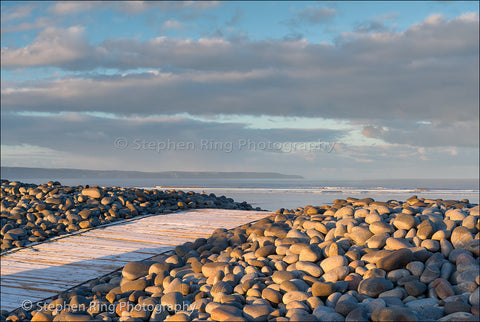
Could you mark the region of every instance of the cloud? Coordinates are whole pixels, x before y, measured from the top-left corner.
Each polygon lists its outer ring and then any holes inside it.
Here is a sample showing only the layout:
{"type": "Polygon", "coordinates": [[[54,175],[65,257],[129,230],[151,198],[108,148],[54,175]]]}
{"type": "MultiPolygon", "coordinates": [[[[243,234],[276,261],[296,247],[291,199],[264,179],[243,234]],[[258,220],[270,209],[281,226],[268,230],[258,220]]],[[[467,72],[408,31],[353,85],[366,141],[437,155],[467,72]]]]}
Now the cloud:
{"type": "Polygon", "coordinates": [[[208,169],[213,170],[234,171],[240,169],[248,170],[250,164],[250,171],[255,168],[273,171],[273,164],[291,164],[289,169],[295,173],[292,161],[303,162],[311,153],[328,154],[321,151],[312,152],[299,146],[296,150],[291,148],[294,142],[333,142],[344,134],[342,130],[258,129],[250,129],[241,123],[223,123],[199,121],[183,117],[103,117],[74,113],[41,116],[4,113],[2,117],[2,145],[9,145],[9,151],[4,155],[8,161],[18,160],[22,154],[22,146],[35,147],[34,151],[43,151],[49,156],[55,151],[71,160],[71,166],[80,164],[76,157],[83,161],[85,156],[96,156],[97,164],[89,162],[80,167],[101,168],[134,169],[146,164],[152,170],[164,169],[203,170],[208,169]],[[128,147],[124,149],[115,148],[115,140],[120,137],[128,140],[128,147]],[[194,143],[194,149],[182,149],[180,143],[194,143]],[[158,144],[163,144],[164,148],[158,149],[158,144]],[[47,124],[55,124],[55,126],[44,126],[47,124]],[[13,152],[11,147],[17,147],[13,152]]]}
{"type": "Polygon", "coordinates": [[[11,166],[19,166],[27,167],[32,166],[32,160],[35,160],[34,167],[68,167],[71,160],[80,157],[78,155],[62,152],[54,149],[26,144],[22,144],[18,145],[2,145],[1,154],[1,159],[3,164],[7,164],[11,166]]]}
{"type": "MultiPolygon", "coordinates": [[[[345,165],[339,157],[338,162],[340,169],[338,172],[349,172],[351,177],[357,177],[361,174],[371,173],[375,173],[374,178],[382,177],[387,178],[403,177],[404,178],[471,178],[478,175],[478,148],[470,148],[460,147],[456,148],[439,146],[437,147],[420,148],[404,144],[386,144],[370,146],[360,146],[336,144],[335,149],[337,155],[341,155],[346,164],[345,165]],[[353,167],[348,167],[349,163],[353,167]]],[[[367,174],[364,178],[368,178],[367,174]]]]}
{"type": "MultiPolygon", "coordinates": [[[[77,76],[67,75],[54,80],[23,83],[2,82],[2,111],[72,112],[93,111],[125,115],[175,114],[185,112],[193,115],[232,114],[318,117],[359,121],[362,125],[383,126],[387,120],[397,119],[411,128],[416,121],[429,120],[441,124],[478,119],[479,94],[478,59],[478,14],[472,13],[449,19],[439,16],[430,17],[402,32],[359,33],[343,34],[335,44],[314,44],[304,39],[252,41],[248,39],[227,40],[223,38],[183,39],[160,37],[143,41],[124,39],[106,41],[96,46],[90,45],[79,27],[64,29],[47,28],[34,42],[23,48],[2,48],[2,69],[26,66],[56,66],[66,71],[88,71],[77,76]],[[118,75],[102,76],[87,72],[97,68],[118,69],[118,75]],[[130,71],[144,67],[152,72],[130,71]]],[[[426,146],[455,144],[454,128],[447,131],[437,126],[425,131],[425,139],[417,144],[426,146]],[[434,143],[433,137],[438,133],[446,138],[434,143]]],[[[387,134],[382,136],[367,127],[365,134],[392,142],[417,143],[398,127],[387,134]]],[[[471,146],[476,141],[459,139],[464,146],[471,146]]],[[[469,124],[468,133],[476,129],[474,125],[469,124]]]]}
{"type": "Polygon", "coordinates": [[[5,8],[4,8],[2,4],[1,17],[2,23],[5,23],[14,21],[23,20],[31,16],[32,12],[36,7],[35,5],[29,4],[27,5],[22,5],[13,7],[5,8]]]}
{"type": "Polygon", "coordinates": [[[314,6],[308,6],[298,12],[298,18],[299,20],[314,24],[323,23],[334,17],[337,13],[335,8],[329,8],[325,6],[321,8],[317,6],[313,7],[314,6]]]}
{"type": "Polygon", "coordinates": [[[478,149],[458,147],[453,151],[451,147],[436,147],[420,148],[402,144],[386,144],[374,146],[357,146],[338,142],[331,152],[321,151],[296,150],[283,152],[271,151],[262,147],[262,142],[275,142],[286,147],[286,143],[302,141],[324,141],[336,140],[345,135],[345,131],[284,129],[266,130],[249,129],[240,123],[222,123],[198,121],[183,117],[104,117],[73,113],[41,116],[2,113],[2,165],[66,167],[154,171],[171,170],[250,171],[273,171],[303,175],[308,179],[313,177],[349,179],[375,177],[438,177],[438,172],[450,177],[465,177],[477,171],[472,161],[478,153],[478,149]],[[123,150],[114,146],[117,137],[125,138],[129,143],[123,150]],[[195,149],[181,149],[180,142],[195,142],[195,149]],[[239,147],[239,139],[251,142],[249,146],[239,147]],[[207,140],[202,148],[199,140],[207,140]],[[231,151],[228,147],[227,142],[232,142],[231,151]]]}
{"type": "Polygon", "coordinates": [[[387,31],[392,29],[388,26],[387,26],[385,22],[391,20],[395,20],[398,16],[398,12],[395,13],[385,14],[368,19],[357,24],[355,28],[356,32],[364,33],[375,32],[382,32],[387,31]]]}
{"type": "Polygon", "coordinates": [[[395,122],[386,128],[383,126],[364,126],[362,133],[365,137],[381,139],[386,142],[396,144],[406,144],[419,147],[433,147],[437,146],[454,147],[470,147],[474,148],[479,146],[479,123],[478,118],[473,118],[467,121],[422,123],[414,122],[395,122]]]}
{"type": "Polygon", "coordinates": [[[180,30],[186,27],[186,24],[185,24],[174,19],[169,19],[162,24],[162,30],[169,29],[173,29],[180,30]]]}
{"type": "MultiPolygon", "coordinates": [[[[377,33],[347,32],[341,34],[337,40],[338,45],[343,44],[352,49],[358,49],[351,45],[362,43],[370,52],[375,52],[375,55],[369,55],[380,64],[392,57],[397,57],[407,61],[411,61],[429,58],[437,58],[446,59],[453,54],[457,56],[473,54],[478,51],[478,27],[478,13],[471,13],[473,14],[464,15],[451,19],[447,19],[441,15],[431,15],[421,22],[413,25],[402,32],[381,32],[377,33]],[[459,38],[459,33],[463,33],[459,38]]],[[[363,52],[360,52],[361,57],[366,59],[363,52]]]]}
{"type": "Polygon", "coordinates": [[[333,8],[330,8],[326,6],[321,7],[318,5],[314,6],[308,6],[300,10],[293,15],[289,20],[285,21],[285,23],[294,27],[297,27],[304,24],[323,24],[329,21],[337,15],[337,10],[333,8]]]}
{"type": "Polygon", "coordinates": [[[84,27],[78,26],[73,26],[65,29],[50,27],[45,28],[37,37],[33,43],[24,47],[16,49],[6,47],[2,47],[1,56],[6,66],[16,66],[20,67],[35,66],[59,66],[74,61],[80,62],[87,59],[92,50],[84,34],[84,27]]]}
{"type": "MultiPolygon", "coordinates": [[[[424,22],[415,25],[403,32],[387,32],[368,34],[352,32],[342,34],[334,47],[320,44],[310,43],[302,39],[292,41],[274,40],[257,41],[241,40],[236,42],[223,39],[207,38],[197,40],[160,37],[141,42],[137,40],[129,39],[107,40],[96,47],[91,46],[88,52],[83,53],[84,57],[72,60],[66,67],[63,60],[56,65],[63,68],[80,69],[102,67],[125,69],[140,68],[162,68],[171,64],[178,68],[211,69],[244,69],[249,70],[263,66],[283,66],[290,67],[296,64],[304,66],[309,63],[319,65],[324,68],[333,63],[337,68],[339,64],[351,64],[358,60],[362,63],[373,62],[403,63],[409,61],[434,57],[442,58],[446,56],[472,55],[478,52],[478,15],[471,13],[450,20],[428,17],[424,22]],[[84,67],[78,60],[89,61],[84,67]]],[[[27,56],[21,61],[11,59],[25,48],[2,48],[2,62],[4,67],[46,65],[41,59],[34,64],[28,62],[32,57],[27,56]]],[[[57,35],[46,40],[43,33],[26,49],[40,42],[53,47],[57,45],[55,41],[69,30],[56,29],[57,35]]],[[[40,48],[31,56],[40,54],[48,48],[40,48]]],[[[69,44],[74,47],[77,41],[85,41],[77,38],[69,44]]]]}
{"type": "Polygon", "coordinates": [[[163,11],[195,10],[194,11],[213,9],[221,5],[220,1],[122,1],[115,4],[117,9],[121,11],[125,12],[129,14],[137,14],[142,13],[150,9],[159,9],[163,11]]]}
{"type": "Polygon", "coordinates": [[[48,10],[53,13],[57,15],[71,15],[76,14],[80,12],[87,11],[91,10],[95,8],[99,8],[103,7],[110,6],[110,4],[101,2],[89,1],[60,1],[62,2],[57,2],[51,6],[48,10]]]}
{"type": "Polygon", "coordinates": [[[368,125],[363,127],[362,133],[365,137],[370,138],[376,138],[383,137],[385,134],[386,130],[383,129],[383,127],[377,126],[368,125]]]}
{"type": "Polygon", "coordinates": [[[125,137],[129,140],[140,139],[190,141],[198,142],[202,139],[218,141],[224,140],[239,141],[237,140],[288,142],[333,142],[346,133],[342,130],[318,129],[252,129],[241,123],[220,123],[195,120],[184,117],[105,117],[74,113],[58,114],[41,116],[35,115],[23,115],[9,113],[2,115],[2,140],[11,145],[27,144],[52,148],[59,148],[69,152],[80,151],[86,152],[94,148],[103,149],[102,142],[111,145],[116,137],[125,137]],[[42,124],[57,124],[54,131],[49,127],[42,126],[42,124]],[[98,141],[98,147],[91,146],[91,141],[98,141]],[[63,133],[61,137],[57,135],[63,133]]]}
{"type": "Polygon", "coordinates": [[[54,25],[54,23],[50,18],[44,17],[38,17],[40,18],[36,18],[33,22],[24,22],[14,25],[10,25],[2,26],[1,30],[1,34],[4,34],[12,32],[17,32],[26,31],[34,29],[43,29],[54,25]]]}

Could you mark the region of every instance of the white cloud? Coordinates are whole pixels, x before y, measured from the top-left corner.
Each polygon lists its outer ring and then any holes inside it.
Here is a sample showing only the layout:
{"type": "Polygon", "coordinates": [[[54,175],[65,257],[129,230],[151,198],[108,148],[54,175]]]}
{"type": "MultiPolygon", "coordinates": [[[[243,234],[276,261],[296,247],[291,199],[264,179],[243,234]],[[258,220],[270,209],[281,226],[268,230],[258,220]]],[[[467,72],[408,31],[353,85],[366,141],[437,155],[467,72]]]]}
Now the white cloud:
{"type": "MultiPolygon", "coordinates": [[[[205,38],[198,41],[187,39],[178,39],[161,37],[142,42],[128,39],[108,40],[96,47],[92,47],[79,58],[70,61],[68,66],[62,59],[57,65],[65,68],[82,69],[93,67],[102,67],[126,69],[139,68],[162,68],[171,64],[177,68],[198,69],[249,69],[267,66],[291,67],[301,65],[306,70],[321,68],[325,69],[332,65],[336,68],[357,63],[397,64],[419,59],[454,57],[468,54],[473,55],[478,53],[478,17],[474,20],[456,19],[442,20],[435,24],[424,22],[413,26],[404,32],[358,33],[343,33],[335,46],[310,43],[304,39],[287,41],[277,40],[270,40],[255,42],[246,40],[230,41],[219,38],[205,38]],[[305,68],[309,64],[311,68],[305,68]]],[[[27,58],[23,61],[11,60],[9,54],[14,57],[18,50],[5,48],[2,61],[4,67],[32,65],[27,58]]],[[[39,42],[46,43],[41,34],[28,48],[39,42]]],[[[177,20],[170,20],[166,23],[171,27],[178,27],[177,20]]],[[[50,47],[57,45],[51,38],[50,47]]],[[[75,41],[70,41],[70,45],[75,47],[75,41]]],[[[41,48],[35,54],[42,54],[41,48]]],[[[36,64],[43,65],[40,59],[36,64]]],[[[62,29],[57,29],[60,34],[62,29]]]]}
{"type": "Polygon", "coordinates": [[[376,126],[368,125],[363,128],[362,133],[365,137],[369,138],[373,138],[377,137],[382,136],[384,135],[386,131],[383,127],[379,126],[376,126]]]}
{"type": "Polygon", "coordinates": [[[478,22],[479,19],[478,12],[468,12],[463,14],[457,18],[455,19],[471,22],[478,22]]]}
{"type": "Polygon", "coordinates": [[[441,14],[430,14],[423,22],[423,24],[428,25],[437,25],[442,22],[444,21],[444,16],[441,14]]]}
{"type": "Polygon", "coordinates": [[[31,16],[32,12],[35,8],[35,5],[30,4],[26,5],[21,5],[9,8],[3,8],[2,4],[1,17],[2,23],[5,23],[14,21],[23,20],[31,16]]]}
{"type": "Polygon", "coordinates": [[[162,24],[162,30],[165,29],[175,29],[179,30],[185,28],[186,26],[185,24],[174,19],[169,19],[162,24]]]}
{"type": "Polygon", "coordinates": [[[57,15],[71,15],[76,14],[80,12],[92,10],[94,8],[109,6],[110,4],[104,2],[90,1],[60,1],[52,5],[49,9],[49,11],[57,15]]]}
{"type": "Polygon", "coordinates": [[[39,17],[34,20],[34,22],[24,22],[14,25],[7,25],[1,28],[1,33],[4,34],[11,32],[17,32],[26,31],[34,29],[43,29],[54,25],[54,23],[50,18],[44,17],[39,17]]]}
{"type": "Polygon", "coordinates": [[[18,49],[3,47],[1,53],[3,66],[52,66],[78,60],[86,58],[91,50],[84,35],[84,27],[78,26],[73,26],[66,29],[62,29],[53,27],[47,27],[41,32],[33,43],[24,47],[18,49]]]}

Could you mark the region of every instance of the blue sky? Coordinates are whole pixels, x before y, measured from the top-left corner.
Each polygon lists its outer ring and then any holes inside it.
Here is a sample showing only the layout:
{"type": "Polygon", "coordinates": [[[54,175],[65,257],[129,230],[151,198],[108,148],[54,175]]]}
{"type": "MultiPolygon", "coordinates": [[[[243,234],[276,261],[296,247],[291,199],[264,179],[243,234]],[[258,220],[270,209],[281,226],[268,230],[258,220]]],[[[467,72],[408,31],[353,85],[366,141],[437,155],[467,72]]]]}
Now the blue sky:
{"type": "MultiPolygon", "coordinates": [[[[217,29],[222,29],[228,36],[228,28],[246,35],[253,40],[276,39],[301,35],[311,42],[333,42],[340,32],[347,32],[360,26],[375,22],[383,23],[388,28],[401,31],[435,13],[443,15],[449,19],[467,12],[478,12],[479,6],[476,1],[359,1],[344,1],[340,2],[326,1],[300,1],[296,2],[284,1],[268,1],[256,2],[230,1],[216,4],[212,2],[210,10],[196,9],[188,6],[184,9],[168,10],[153,7],[146,10],[121,8],[118,4],[104,4],[101,8],[93,9],[81,4],[77,10],[72,9],[61,15],[52,13],[55,2],[47,1],[43,3],[15,1],[2,2],[2,14],[10,18],[21,7],[27,7],[26,13],[13,21],[7,18],[7,22],[2,24],[3,29],[23,23],[33,23],[38,19],[46,18],[59,19],[57,25],[65,27],[74,24],[85,25],[91,44],[97,44],[109,38],[136,38],[145,40],[162,35],[170,37],[185,37],[196,39],[208,36],[217,29]],[[314,23],[304,19],[294,19],[296,15],[309,8],[318,9],[327,8],[333,11],[332,15],[324,18],[329,24],[314,23]],[[168,25],[167,21],[179,23],[168,25]]],[[[38,30],[32,29],[18,33],[6,33],[2,35],[2,46],[24,46],[33,40],[38,30]]]]}
{"type": "Polygon", "coordinates": [[[436,1],[359,2],[312,1],[218,2],[1,2],[2,90],[2,165],[101,169],[158,170],[272,171],[313,176],[318,178],[371,177],[412,177],[478,177],[478,2],[436,1]],[[134,149],[133,141],[138,139],[158,143],[207,139],[221,142],[247,140],[258,143],[276,143],[284,148],[277,151],[185,151],[173,150],[158,152],[134,149]],[[301,148],[286,153],[286,145],[335,142],[335,149],[328,153],[301,148]],[[114,143],[119,136],[131,143],[126,149],[115,148],[114,143]]]}

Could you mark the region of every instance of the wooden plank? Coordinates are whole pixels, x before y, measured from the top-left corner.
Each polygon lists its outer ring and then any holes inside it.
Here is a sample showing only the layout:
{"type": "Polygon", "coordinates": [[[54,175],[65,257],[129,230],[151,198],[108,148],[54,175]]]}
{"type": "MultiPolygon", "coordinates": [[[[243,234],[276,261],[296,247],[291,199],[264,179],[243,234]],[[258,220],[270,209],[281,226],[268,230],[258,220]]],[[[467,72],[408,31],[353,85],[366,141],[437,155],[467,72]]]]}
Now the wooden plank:
{"type": "MultiPolygon", "coordinates": [[[[35,257],[35,261],[42,264],[58,266],[67,265],[73,265],[86,262],[90,265],[94,266],[98,266],[98,265],[102,266],[105,261],[119,262],[117,263],[121,265],[123,263],[127,263],[131,260],[123,260],[112,258],[108,258],[104,260],[100,259],[91,258],[83,257],[73,257],[69,258],[65,257],[54,257],[50,254],[45,254],[43,255],[38,255],[35,257]]],[[[23,256],[19,259],[28,260],[29,256],[23,256]]],[[[135,260],[138,258],[142,258],[142,256],[138,256],[135,260]]],[[[21,256],[20,254],[17,258],[21,256]]]]}
{"type": "Polygon", "coordinates": [[[13,273],[11,269],[10,269],[9,273],[5,274],[2,266],[2,275],[21,274],[28,276],[42,277],[43,276],[51,276],[59,278],[63,277],[74,278],[74,276],[70,276],[67,272],[72,272],[72,274],[89,275],[95,271],[99,271],[100,273],[106,269],[116,270],[115,269],[125,265],[119,262],[115,262],[96,260],[91,260],[87,261],[84,261],[72,263],[68,263],[63,265],[51,266],[47,268],[39,269],[28,270],[18,271],[17,273],[13,273]],[[65,276],[60,274],[68,274],[65,276]]]}
{"type": "Polygon", "coordinates": [[[128,243],[112,239],[108,239],[108,235],[100,236],[85,236],[76,236],[75,239],[65,240],[59,240],[53,244],[49,243],[42,246],[46,249],[53,247],[62,247],[63,250],[67,250],[76,245],[84,248],[84,250],[90,252],[97,249],[108,252],[116,252],[120,251],[125,252],[136,252],[140,251],[147,252],[157,252],[168,246],[157,245],[144,241],[129,241],[128,243]]]}
{"type": "Polygon", "coordinates": [[[82,260],[94,259],[96,257],[92,254],[85,253],[83,254],[76,254],[74,257],[70,254],[63,253],[45,252],[18,252],[12,255],[14,260],[18,261],[27,262],[31,260],[32,256],[35,256],[36,262],[41,263],[40,259],[41,260],[49,259],[53,262],[59,262],[60,264],[65,263],[76,262],[82,260]]]}
{"type": "MultiPolygon", "coordinates": [[[[166,229],[165,225],[154,226],[150,225],[150,227],[127,226],[123,227],[119,227],[115,230],[118,232],[130,232],[132,231],[152,234],[156,236],[164,236],[171,235],[175,236],[180,237],[191,235],[211,235],[211,229],[199,228],[193,228],[183,227],[179,225],[175,228],[174,226],[168,227],[170,229],[166,229]]],[[[93,233],[91,232],[84,234],[86,235],[90,235],[93,233]]],[[[96,231],[96,233],[101,233],[101,231],[96,231]]]]}
{"type": "MultiPolygon", "coordinates": [[[[37,291],[33,290],[29,290],[29,299],[40,300],[59,294],[58,292],[37,291]]],[[[6,288],[2,288],[2,295],[5,295],[22,296],[22,289],[9,287],[4,287],[6,288]]],[[[2,298],[3,302],[4,298],[2,298]]],[[[19,307],[18,304],[17,307],[19,307]]]]}
{"type": "Polygon", "coordinates": [[[44,262],[41,260],[50,260],[54,263],[57,262],[61,264],[89,260],[93,259],[108,260],[113,260],[132,261],[139,257],[144,257],[144,256],[135,252],[128,252],[124,253],[118,252],[109,252],[111,253],[103,252],[87,253],[84,248],[83,252],[79,251],[71,251],[69,248],[69,253],[59,253],[54,251],[30,252],[15,253],[13,258],[9,260],[13,259],[17,261],[27,262],[31,261],[32,256],[35,256],[36,262],[40,263],[44,262]]]}
{"type": "Polygon", "coordinates": [[[48,281],[50,282],[41,281],[37,281],[34,283],[31,282],[31,280],[20,279],[8,278],[3,278],[1,284],[2,288],[5,287],[17,288],[33,290],[54,292],[58,292],[58,290],[63,288],[67,288],[67,289],[76,285],[75,283],[63,282],[56,282],[48,281]]]}
{"type": "Polygon", "coordinates": [[[129,229],[120,229],[113,231],[115,232],[109,231],[107,235],[102,231],[92,231],[85,235],[86,236],[98,237],[107,238],[111,236],[124,237],[129,237],[127,238],[135,237],[140,241],[163,240],[172,240],[176,238],[186,239],[196,238],[197,233],[185,233],[179,232],[167,233],[169,232],[162,233],[149,230],[142,229],[138,229],[135,227],[129,227],[129,229]]]}
{"type": "MultiPolygon", "coordinates": [[[[144,252],[146,251],[138,252],[134,252],[130,251],[128,252],[124,252],[117,250],[113,250],[109,252],[105,251],[99,252],[96,253],[100,256],[103,256],[98,259],[105,260],[119,260],[132,261],[136,260],[140,257],[145,257],[145,254],[149,254],[154,255],[158,253],[158,249],[157,251],[144,252]]],[[[85,255],[85,246],[79,247],[73,247],[77,245],[69,245],[69,252],[72,257],[79,258],[90,259],[95,258],[91,255],[85,255]]],[[[62,247],[51,247],[53,248],[42,249],[43,253],[48,254],[53,254],[53,252],[59,251],[62,247]]]]}
{"type": "MultiPolygon", "coordinates": [[[[143,242],[148,243],[151,245],[158,245],[173,246],[181,244],[190,240],[183,239],[179,239],[177,238],[172,241],[168,240],[150,241],[145,241],[143,242]]],[[[126,238],[121,236],[115,235],[117,236],[96,236],[99,238],[109,240],[114,240],[126,242],[137,242],[141,240],[141,236],[140,238],[126,238]]],[[[189,241],[195,240],[195,238],[194,237],[193,239],[189,241]]]]}
{"type": "MultiPolygon", "coordinates": [[[[4,282],[13,281],[21,282],[26,281],[31,283],[32,282],[29,277],[22,274],[20,275],[16,274],[18,275],[14,275],[4,276],[2,278],[1,284],[3,285],[4,282]]],[[[45,278],[40,281],[36,281],[36,283],[45,284],[74,284],[69,281],[58,281],[58,278],[48,279],[50,278],[45,278]]]]}
{"type": "Polygon", "coordinates": [[[198,238],[192,235],[180,236],[175,236],[166,234],[164,235],[148,235],[144,233],[130,232],[129,234],[126,229],[125,231],[121,231],[109,232],[107,236],[102,231],[94,232],[89,232],[88,236],[111,239],[115,239],[131,241],[140,241],[144,242],[153,243],[173,245],[177,245],[193,239],[194,240],[198,238]]]}
{"type": "MultiPolygon", "coordinates": [[[[116,227],[127,227],[134,226],[148,228],[155,227],[159,228],[168,227],[178,230],[178,228],[184,228],[186,227],[194,229],[201,229],[205,227],[205,224],[209,224],[211,230],[222,226],[223,225],[231,225],[232,223],[245,222],[245,218],[232,219],[226,220],[219,218],[218,219],[212,218],[200,218],[190,217],[182,218],[182,220],[168,220],[160,221],[154,220],[150,217],[151,218],[146,218],[138,222],[128,222],[117,225],[116,227]],[[149,222],[149,226],[142,226],[141,223],[149,222]]],[[[108,230],[108,227],[103,228],[108,230]]],[[[98,231],[100,229],[94,229],[98,231]]]]}
{"type": "Polygon", "coordinates": [[[53,267],[47,270],[40,270],[42,271],[34,270],[30,271],[21,273],[22,275],[31,279],[33,284],[36,279],[41,279],[45,278],[61,280],[84,281],[94,278],[96,276],[101,276],[105,272],[112,271],[122,266],[123,265],[117,266],[107,265],[100,268],[96,267],[76,265],[77,266],[69,265],[53,267]]]}
{"type": "MultiPolygon", "coordinates": [[[[180,226],[197,228],[208,227],[213,229],[227,227],[233,224],[237,224],[240,225],[245,222],[245,218],[232,219],[227,221],[220,219],[206,218],[202,221],[197,218],[185,218],[185,221],[177,221],[179,222],[171,221],[167,223],[174,225],[180,226]]],[[[157,226],[160,222],[157,222],[157,226]]]]}
{"type": "Polygon", "coordinates": [[[55,242],[62,243],[72,243],[72,242],[84,245],[91,245],[95,248],[95,245],[101,245],[105,248],[110,247],[114,247],[121,250],[128,251],[135,251],[135,249],[149,251],[154,251],[157,249],[161,250],[161,249],[170,247],[172,246],[153,245],[149,243],[136,241],[131,241],[127,243],[121,241],[115,240],[109,240],[104,238],[100,238],[91,236],[85,236],[82,235],[74,237],[76,238],[71,240],[63,239],[55,242]]]}
{"type": "MultiPolygon", "coordinates": [[[[29,278],[28,274],[11,274],[7,276],[2,276],[2,277],[1,281],[8,280],[12,279],[13,280],[30,280],[30,282],[32,282],[30,276],[29,278]]],[[[66,282],[63,280],[59,281],[58,276],[54,276],[52,277],[44,276],[46,277],[42,279],[41,282],[49,283],[66,282]]]]}
{"type": "Polygon", "coordinates": [[[186,234],[184,233],[193,234],[210,234],[214,229],[219,228],[219,224],[217,225],[204,225],[201,227],[189,226],[181,224],[175,225],[164,224],[162,225],[157,225],[153,223],[149,223],[148,227],[138,225],[126,226],[119,226],[115,231],[122,231],[135,229],[137,231],[148,231],[154,233],[165,233],[186,234]]]}
{"type": "Polygon", "coordinates": [[[58,292],[46,292],[30,290],[24,290],[21,293],[22,289],[13,288],[9,287],[2,287],[1,292],[2,295],[0,299],[1,307],[2,309],[10,311],[15,309],[21,306],[23,301],[27,300],[32,302],[36,302],[40,300],[54,296],[58,294],[58,292]],[[28,292],[28,297],[24,294],[28,292]]]}
{"type": "MultiPolygon", "coordinates": [[[[65,248],[59,243],[50,244],[43,244],[42,247],[36,247],[37,250],[47,253],[64,251],[65,248]]],[[[77,253],[84,254],[87,249],[88,251],[88,246],[83,245],[79,245],[71,243],[68,243],[68,247],[69,251],[73,256],[77,256],[77,253]]],[[[100,247],[96,247],[96,253],[100,256],[108,256],[114,254],[123,254],[124,251],[117,249],[109,248],[111,249],[105,249],[100,247]]]]}
{"type": "Polygon", "coordinates": [[[36,270],[47,269],[51,266],[48,265],[35,263],[32,258],[32,262],[26,262],[11,260],[3,260],[2,258],[1,264],[1,268],[2,266],[1,273],[3,277],[5,270],[11,268],[17,268],[19,272],[20,271],[27,270],[36,270]]]}

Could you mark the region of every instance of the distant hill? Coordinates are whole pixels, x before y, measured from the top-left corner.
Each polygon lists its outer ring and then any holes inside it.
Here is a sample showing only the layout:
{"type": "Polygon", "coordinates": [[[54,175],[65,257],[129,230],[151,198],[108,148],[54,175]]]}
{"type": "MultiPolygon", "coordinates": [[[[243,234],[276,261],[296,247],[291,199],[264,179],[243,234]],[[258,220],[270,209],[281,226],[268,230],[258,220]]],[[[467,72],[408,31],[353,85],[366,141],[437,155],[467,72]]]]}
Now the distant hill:
{"type": "Polygon", "coordinates": [[[1,179],[15,180],[32,178],[61,179],[92,178],[114,178],[129,179],[186,178],[191,179],[195,178],[216,179],[214,178],[223,179],[221,178],[230,179],[302,179],[303,177],[299,175],[288,175],[271,172],[225,172],[181,171],[148,172],[136,171],[104,170],[69,169],[63,168],[57,169],[47,168],[13,167],[0,167],[1,179]]]}

